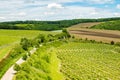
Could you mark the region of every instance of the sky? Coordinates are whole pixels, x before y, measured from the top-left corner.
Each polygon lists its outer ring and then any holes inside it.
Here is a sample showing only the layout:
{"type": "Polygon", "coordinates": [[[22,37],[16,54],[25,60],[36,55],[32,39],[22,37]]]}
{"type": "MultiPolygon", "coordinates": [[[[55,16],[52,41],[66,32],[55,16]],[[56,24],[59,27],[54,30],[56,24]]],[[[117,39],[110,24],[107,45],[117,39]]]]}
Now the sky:
{"type": "Polygon", "coordinates": [[[52,21],[57,20],[72,19],[95,18],[101,18],[116,17],[120,17],[120,0],[0,0],[0,22],[5,21],[18,21],[23,20],[21,21],[28,20],[48,20],[52,21]]]}

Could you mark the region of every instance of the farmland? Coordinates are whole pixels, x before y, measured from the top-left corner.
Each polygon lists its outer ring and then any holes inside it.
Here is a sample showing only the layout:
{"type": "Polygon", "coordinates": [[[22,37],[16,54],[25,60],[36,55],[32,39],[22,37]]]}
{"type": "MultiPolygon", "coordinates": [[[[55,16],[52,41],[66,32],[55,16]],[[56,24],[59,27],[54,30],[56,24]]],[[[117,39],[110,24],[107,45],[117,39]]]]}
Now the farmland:
{"type": "Polygon", "coordinates": [[[98,23],[95,22],[91,23],[82,23],[69,27],[68,29],[70,33],[78,38],[82,38],[83,39],[88,38],[86,39],[100,41],[110,43],[111,41],[118,42],[120,41],[120,31],[110,30],[96,29],[91,29],[91,27],[96,25],[97,26],[98,25],[105,24],[103,21],[102,23],[98,22],[100,23],[96,22],[98,23]]]}
{"type": "MultiPolygon", "coordinates": [[[[13,47],[15,44],[20,42],[20,39],[25,37],[28,38],[34,38],[36,34],[37,35],[41,33],[41,34],[44,33],[42,34],[47,34],[52,33],[50,32],[40,31],[30,30],[32,31],[28,30],[0,30],[0,52],[1,56],[0,54],[0,59],[5,55],[8,53],[5,53],[11,49],[10,47],[13,47]]],[[[54,34],[56,32],[52,32],[54,34]]]]}
{"type": "Polygon", "coordinates": [[[11,65],[15,63],[15,61],[21,57],[23,55],[21,54],[17,54],[20,52],[14,53],[14,49],[16,49],[16,51],[20,51],[21,53],[21,49],[19,45],[21,38],[25,38],[24,37],[29,39],[33,39],[34,38],[39,34],[43,34],[45,35],[50,34],[54,34],[54,35],[60,32],[53,32],[43,31],[29,30],[0,30],[0,45],[1,43],[0,48],[0,73],[1,71],[0,75],[0,79],[5,72],[11,65]],[[15,55],[16,54],[18,55],[15,55]]]}
{"type": "MultiPolygon", "coordinates": [[[[13,80],[19,80],[24,79],[22,80],[38,79],[49,80],[47,79],[60,80],[64,80],[63,77],[67,80],[89,80],[87,79],[94,80],[118,80],[120,79],[119,75],[120,75],[119,69],[120,63],[119,64],[120,58],[119,60],[120,54],[120,47],[113,45],[103,43],[105,42],[110,43],[111,41],[118,42],[120,41],[120,31],[106,30],[90,29],[92,25],[93,26],[102,24],[105,22],[89,22],[87,23],[82,23],[72,26],[67,29],[52,31],[48,31],[28,30],[0,30],[0,56],[1,64],[3,65],[0,65],[1,69],[0,77],[2,77],[6,70],[12,65],[22,56],[26,53],[25,49],[29,51],[28,49],[33,47],[37,47],[39,43],[39,45],[43,43],[43,47],[38,47],[38,50],[34,53],[36,54],[29,55],[25,62],[19,65],[17,73],[14,75],[13,80]],[[15,47],[19,47],[16,50],[17,53],[12,52],[12,54],[8,57],[7,57],[10,52],[15,47]],[[18,45],[20,42],[21,38],[27,38],[23,40],[26,40],[25,42],[23,41],[23,45],[18,45]],[[24,48],[27,43],[28,47],[29,48],[24,48]],[[71,33],[72,37],[70,35],[71,33]],[[74,35],[75,37],[72,36],[74,35]],[[78,42],[73,42],[76,41],[78,42]],[[7,62],[10,61],[9,63],[7,62]]],[[[14,25],[17,26],[26,27],[33,26],[33,24],[18,24],[18,23],[14,25]]]]}
{"type": "Polygon", "coordinates": [[[116,21],[111,21],[105,22],[101,24],[95,25],[90,28],[94,29],[99,29],[112,30],[116,30],[120,31],[120,20],[116,21]]]}
{"type": "Polygon", "coordinates": [[[68,44],[63,45],[58,48],[57,52],[58,56],[62,63],[61,70],[66,77],[67,80],[120,80],[120,71],[119,73],[120,65],[120,60],[119,47],[113,46],[106,44],[90,43],[73,42],[69,42],[68,44]]]}

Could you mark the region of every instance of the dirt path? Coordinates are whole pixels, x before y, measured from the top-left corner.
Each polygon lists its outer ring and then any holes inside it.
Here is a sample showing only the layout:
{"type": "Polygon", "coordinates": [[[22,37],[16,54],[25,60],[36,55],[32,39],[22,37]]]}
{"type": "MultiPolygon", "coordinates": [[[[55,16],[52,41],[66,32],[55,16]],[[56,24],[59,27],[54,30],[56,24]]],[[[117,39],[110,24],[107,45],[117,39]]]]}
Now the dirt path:
{"type": "MultiPolygon", "coordinates": [[[[13,65],[12,65],[3,76],[1,79],[2,80],[12,80],[13,77],[16,72],[13,68],[15,66],[13,65]]],[[[25,62],[21,57],[16,63],[20,65],[21,64],[24,62],[25,62]]],[[[37,48],[33,48],[30,52],[32,54],[36,52],[37,48]]]]}

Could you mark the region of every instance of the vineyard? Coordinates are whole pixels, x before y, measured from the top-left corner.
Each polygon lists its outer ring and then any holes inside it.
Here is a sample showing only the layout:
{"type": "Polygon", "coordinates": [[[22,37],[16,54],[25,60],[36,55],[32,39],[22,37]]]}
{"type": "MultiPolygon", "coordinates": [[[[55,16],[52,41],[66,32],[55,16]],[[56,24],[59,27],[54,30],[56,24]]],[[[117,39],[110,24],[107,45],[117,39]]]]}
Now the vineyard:
{"type": "Polygon", "coordinates": [[[62,66],[61,70],[64,75],[66,76],[66,80],[120,80],[120,51],[120,47],[112,46],[107,44],[91,43],[87,43],[69,42],[69,43],[62,46],[58,48],[57,53],[60,60],[61,60],[62,66]]]}

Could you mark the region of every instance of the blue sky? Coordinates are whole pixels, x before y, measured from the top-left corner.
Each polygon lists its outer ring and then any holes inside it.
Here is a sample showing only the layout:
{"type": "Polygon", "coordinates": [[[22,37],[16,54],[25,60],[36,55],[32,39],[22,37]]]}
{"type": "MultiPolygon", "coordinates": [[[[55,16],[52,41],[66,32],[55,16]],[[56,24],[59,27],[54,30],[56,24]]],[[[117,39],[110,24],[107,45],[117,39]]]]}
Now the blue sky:
{"type": "Polygon", "coordinates": [[[120,17],[120,0],[0,0],[0,21],[7,21],[24,20],[56,20],[71,19],[88,18],[99,18],[116,17],[120,17]]]}

